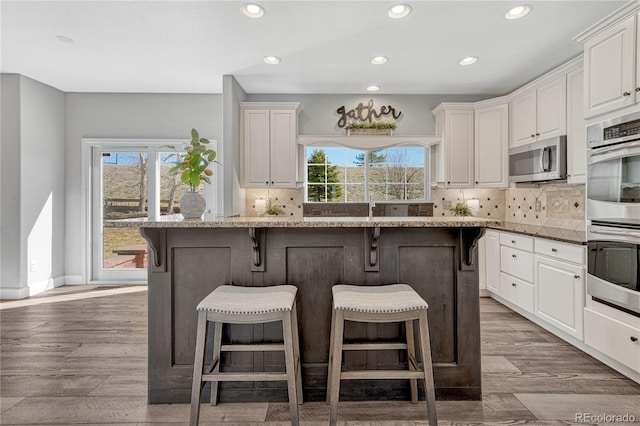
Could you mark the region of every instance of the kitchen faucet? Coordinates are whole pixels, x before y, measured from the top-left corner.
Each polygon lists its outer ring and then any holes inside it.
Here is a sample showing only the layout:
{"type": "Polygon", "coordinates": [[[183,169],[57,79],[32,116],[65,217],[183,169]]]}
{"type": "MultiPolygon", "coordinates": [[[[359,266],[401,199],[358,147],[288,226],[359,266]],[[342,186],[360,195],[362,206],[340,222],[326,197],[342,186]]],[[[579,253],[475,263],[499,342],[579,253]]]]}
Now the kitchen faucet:
{"type": "Polygon", "coordinates": [[[371,193],[369,196],[369,216],[370,218],[373,217],[373,209],[376,205],[374,196],[371,193]]]}

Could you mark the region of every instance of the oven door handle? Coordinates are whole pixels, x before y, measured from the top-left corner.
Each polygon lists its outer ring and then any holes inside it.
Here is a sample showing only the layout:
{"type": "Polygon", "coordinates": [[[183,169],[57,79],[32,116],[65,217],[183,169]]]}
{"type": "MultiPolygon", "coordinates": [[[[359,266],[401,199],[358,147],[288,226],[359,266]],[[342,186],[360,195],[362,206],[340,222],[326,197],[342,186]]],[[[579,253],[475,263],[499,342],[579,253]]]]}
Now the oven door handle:
{"type": "Polygon", "coordinates": [[[640,141],[637,142],[620,144],[601,148],[593,149],[589,155],[589,164],[631,156],[640,155],[640,141]]]}
{"type": "Polygon", "coordinates": [[[594,226],[590,226],[589,229],[590,232],[595,234],[612,235],[626,237],[633,237],[640,238],[640,232],[635,232],[631,230],[617,230],[609,229],[605,227],[594,226]]]}

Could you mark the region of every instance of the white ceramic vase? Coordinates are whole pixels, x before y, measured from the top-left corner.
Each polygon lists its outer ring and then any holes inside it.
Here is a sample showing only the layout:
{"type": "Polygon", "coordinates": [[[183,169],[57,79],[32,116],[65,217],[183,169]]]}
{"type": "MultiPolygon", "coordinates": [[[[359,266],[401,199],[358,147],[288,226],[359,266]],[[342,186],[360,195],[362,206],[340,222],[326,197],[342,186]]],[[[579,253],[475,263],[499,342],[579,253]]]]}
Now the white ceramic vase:
{"type": "Polygon", "coordinates": [[[180,209],[184,219],[201,219],[204,212],[206,208],[206,203],[204,197],[200,194],[193,191],[189,191],[184,193],[180,200],[180,209]]]}

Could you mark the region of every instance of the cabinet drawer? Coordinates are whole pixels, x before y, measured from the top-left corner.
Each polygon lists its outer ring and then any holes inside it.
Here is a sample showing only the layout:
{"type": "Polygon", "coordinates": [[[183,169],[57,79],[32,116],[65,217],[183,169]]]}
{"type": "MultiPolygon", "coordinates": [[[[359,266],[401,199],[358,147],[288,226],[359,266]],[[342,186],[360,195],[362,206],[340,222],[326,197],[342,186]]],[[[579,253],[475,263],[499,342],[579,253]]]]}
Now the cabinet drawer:
{"type": "Polygon", "coordinates": [[[508,274],[531,283],[533,282],[533,254],[531,253],[509,247],[502,246],[501,249],[500,263],[501,271],[508,273],[508,274]]]}
{"type": "Polygon", "coordinates": [[[527,282],[504,273],[501,272],[500,293],[504,298],[528,312],[533,313],[534,311],[534,289],[533,285],[527,282]]]}
{"type": "Polygon", "coordinates": [[[623,323],[617,320],[601,314],[588,308],[584,308],[584,325],[585,343],[604,354],[636,371],[640,372],[640,330],[623,323]]]}
{"type": "Polygon", "coordinates": [[[531,252],[533,252],[534,246],[534,238],[530,237],[502,232],[500,234],[500,244],[504,246],[512,247],[531,252]]]}
{"type": "Polygon", "coordinates": [[[546,239],[536,238],[535,241],[535,253],[551,257],[559,260],[563,260],[575,263],[581,265],[585,264],[585,247],[581,245],[577,245],[564,243],[546,239]]]}

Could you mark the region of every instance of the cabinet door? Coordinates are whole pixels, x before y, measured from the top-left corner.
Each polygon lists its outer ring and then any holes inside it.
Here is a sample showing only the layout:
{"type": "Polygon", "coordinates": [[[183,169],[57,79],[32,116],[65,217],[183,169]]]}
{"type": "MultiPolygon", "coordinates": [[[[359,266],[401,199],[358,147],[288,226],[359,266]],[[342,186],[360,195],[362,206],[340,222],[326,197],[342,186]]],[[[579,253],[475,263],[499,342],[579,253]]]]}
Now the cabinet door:
{"type": "Polygon", "coordinates": [[[511,119],[512,131],[511,146],[517,146],[526,144],[535,141],[536,127],[536,90],[531,90],[512,100],[511,107],[511,119]]]}
{"type": "Polygon", "coordinates": [[[577,266],[536,255],[534,259],[535,269],[534,285],[535,291],[535,315],[579,340],[583,340],[583,305],[584,272],[582,267],[577,266]]]}
{"type": "Polygon", "coordinates": [[[585,79],[585,118],[591,117],[621,108],[634,103],[634,67],[636,58],[635,39],[635,15],[614,26],[603,31],[584,43],[585,79]]]}
{"type": "Polygon", "coordinates": [[[567,175],[568,183],[572,184],[585,183],[586,179],[587,158],[586,123],[584,119],[583,70],[577,70],[567,74],[567,175]]]}
{"type": "Polygon", "coordinates": [[[500,248],[499,233],[497,232],[488,230],[485,234],[485,271],[486,287],[489,291],[500,294],[500,248]]]}
{"type": "Polygon", "coordinates": [[[296,138],[296,115],[295,111],[287,110],[270,110],[270,158],[271,165],[270,170],[270,183],[272,187],[291,188],[296,188],[297,169],[296,164],[297,159],[296,138]]]}
{"type": "Polygon", "coordinates": [[[508,104],[496,106],[479,109],[475,111],[475,187],[500,188],[508,188],[508,104]]]}
{"type": "Polygon", "coordinates": [[[566,134],[566,78],[564,75],[556,79],[541,86],[537,90],[537,124],[536,139],[541,140],[566,134]]]}
{"type": "Polygon", "coordinates": [[[243,126],[244,160],[244,183],[246,187],[265,187],[269,186],[270,178],[269,162],[270,154],[270,132],[269,127],[270,115],[268,109],[249,109],[243,111],[243,126]]]}
{"type": "Polygon", "coordinates": [[[457,111],[446,111],[446,126],[444,140],[447,159],[447,187],[457,187],[468,188],[473,186],[473,180],[474,176],[473,169],[473,144],[474,140],[473,135],[474,128],[473,123],[473,110],[463,110],[457,111]]]}
{"type": "Polygon", "coordinates": [[[530,283],[532,283],[534,278],[533,261],[533,254],[531,253],[505,246],[501,246],[500,266],[502,271],[508,274],[530,283]]]}
{"type": "Polygon", "coordinates": [[[619,362],[640,373],[640,329],[636,328],[605,315],[587,308],[584,309],[585,330],[585,343],[619,362]]]}
{"type": "Polygon", "coordinates": [[[533,314],[534,310],[534,293],[533,284],[502,272],[500,275],[501,283],[501,296],[510,302],[528,312],[533,314]]]}

